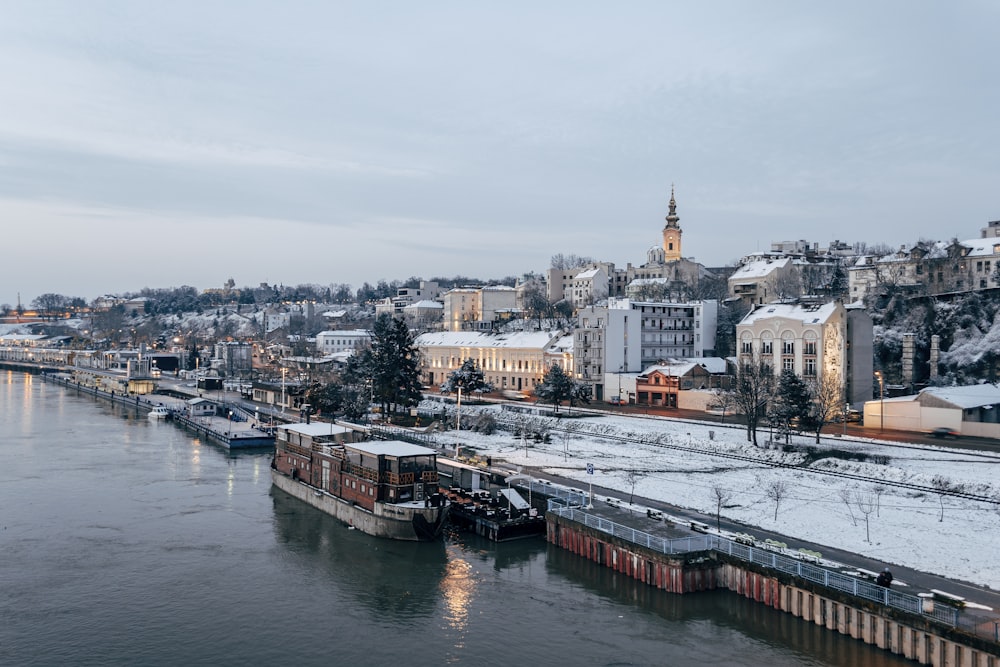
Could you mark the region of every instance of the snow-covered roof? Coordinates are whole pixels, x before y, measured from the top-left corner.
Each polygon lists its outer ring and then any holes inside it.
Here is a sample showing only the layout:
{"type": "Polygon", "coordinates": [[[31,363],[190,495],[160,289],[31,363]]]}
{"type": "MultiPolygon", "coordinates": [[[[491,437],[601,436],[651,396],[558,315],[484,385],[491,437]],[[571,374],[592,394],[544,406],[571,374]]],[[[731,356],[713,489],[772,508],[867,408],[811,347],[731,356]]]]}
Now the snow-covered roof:
{"type": "Polygon", "coordinates": [[[420,300],[404,307],[403,310],[430,309],[443,309],[444,307],[442,303],[431,300],[420,300]]]}
{"type": "Polygon", "coordinates": [[[415,345],[419,347],[463,347],[486,348],[524,348],[545,349],[557,337],[562,335],[561,332],[519,332],[499,334],[491,334],[475,332],[433,332],[422,334],[416,338],[415,345]]]}
{"type": "Polygon", "coordinates": [[[943,387],[929,387],[922,390],[919,395],[927,394],[932,395],[940,400],[945,401],[963,409],[968,409],[995,404],[1000,405],[1000,388],[993,384],[987,383],[974,385],[943,387]]]}
{"type": "Polygon", "coordinates": [[[1000,238],[993,237],[989,238],[978,238],[959,242],[970,249],[968,256],[990,256],[998,254],[997,247],[1000,243],[1000,238]]]}
{"type": "Polygon", "coordinates": [[[691,362],[680,362],[676,363],[654,365],[646,368],[638,377],[645,377],[655,372],[658,372],[664,375],[672,377],[681,377],[689,374],[694,367],[699,364],[691,362]]]}
{"type": "Polygon", "coordinates": [[[804,324],[815,324],[825,322],[836,312],[837,302],[829,302],[824,304],[816,305],[772,303],[759,306],[745,316],[739,325],[750,325],[760,320],[775,318],[781,318],[801,321],[804,324]]]}
{"type": "Polygon", "coordinates": [[[277,428],[311,437],[325,436],[337,434],[351,433],[351,429],[330,423],[318,422],[312,422],[310,423],[297,423],[282,425],[277,428]]]}
{"type": "Polygon", "coordinates": [[[742,280],[767,277],[766,276],[779,268],[787,266],[791,261],[788,257],[779,259],[756,259],[746,262],[742,265],[730,276],[730,280],[742,280]]]}
{"type": "Polygon", "coordinates": [[[369,441],[367,442],[352,443],[348,445],[349,448],[371,454],[377,456],[382,455],[399,457],[433,455],[437,453],[435,450],[422,446],[400,441],[369,441]]]}
{"type": "Polygon", "coordinates": [[[591,279],[595,277],[600,269],[594,268],[582,272],[576,275],[574,279],[579,280],[591,279]]]}
{"type": "Polygon", "coordinates": [[[564,335],[553,342],[547,351],[551,353],[572,353],[574,349],[574,339],[573,335],[564,335]]]}

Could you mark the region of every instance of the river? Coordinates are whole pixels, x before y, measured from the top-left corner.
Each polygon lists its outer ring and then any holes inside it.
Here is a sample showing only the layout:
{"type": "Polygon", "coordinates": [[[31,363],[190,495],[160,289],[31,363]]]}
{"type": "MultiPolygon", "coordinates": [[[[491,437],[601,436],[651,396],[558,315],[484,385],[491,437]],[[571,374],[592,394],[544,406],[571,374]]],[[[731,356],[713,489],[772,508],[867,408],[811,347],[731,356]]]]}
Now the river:
{"type": "Polygon", "coordinates": [[[670,596],[535,540],[496,545],[468,535],[451,535],[438,544],[398,543],[365,536],[271,488],[268,451],[232,454],[172,426],[17,372],[0,371],[0,661],[5,665],[383,665],[397,662],[412,667],[447,665],[902,665],[911,663],[725,592],[670,596]]]}

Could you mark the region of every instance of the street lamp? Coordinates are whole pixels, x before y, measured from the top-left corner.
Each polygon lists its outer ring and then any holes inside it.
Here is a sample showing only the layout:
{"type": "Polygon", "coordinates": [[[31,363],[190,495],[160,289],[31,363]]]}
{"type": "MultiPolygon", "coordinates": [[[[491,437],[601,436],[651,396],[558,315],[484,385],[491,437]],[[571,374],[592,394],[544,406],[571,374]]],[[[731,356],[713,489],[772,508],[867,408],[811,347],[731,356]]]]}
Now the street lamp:
{"type": "Polygon", "coordinates": [[[875,374],[878,379],[880,391],[880,431],[884,431],[884,377],[882,371],[876,371],[875,374]]]}
{"type": "Polygon", "coordinates": [[[281,368],[282,376],[282,383],[281,387],[282,391],[281,397],[282,409],[282,414],[285,415],[285,397],[286,393],[285,382],[287,368],[283,367],[281,368]]]}

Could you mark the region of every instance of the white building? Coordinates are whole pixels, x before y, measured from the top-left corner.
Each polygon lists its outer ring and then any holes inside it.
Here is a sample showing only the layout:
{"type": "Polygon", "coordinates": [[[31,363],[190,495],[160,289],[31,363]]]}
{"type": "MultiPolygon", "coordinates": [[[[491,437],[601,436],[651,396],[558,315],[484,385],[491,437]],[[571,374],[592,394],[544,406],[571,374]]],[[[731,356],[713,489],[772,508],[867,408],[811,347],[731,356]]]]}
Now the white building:
{"type": "Polygon", "coordinates": [[[439,385],[468,359],[472,359],[483,372],[486,380],[500,390],[531,391],[555,363],[569,373],[573,372],[573,357],[572,338],[559,331],[549,332],[523,332],[504,334],[493,334],[478,332],[439,332],[422,334],[415,339],[415,346],[420,350],[422,379],[428,385],[439,385]]]}
{"type": "Polygon", "coordinates": [[[791,370],[806,381],[819,382],[826,376],[832,376],[845,389],[847,401],[854,405],[872,398],[872,326],[870,317],[860,308],[845,308],[841,302],[822,303],[775,303],[758,306],[737,325],[737,351],[739,364],[744,365],[760,361],[773,368],[776,375],[783,370],[791,370]]]}
{"type": "Polygon", "coordinates": [[[366,330],[334,330],[321,332],[316,335],[316,350],[319,355],[329,356],[341,353],[353,353],[371,344],[371,333],[366,330]]]}

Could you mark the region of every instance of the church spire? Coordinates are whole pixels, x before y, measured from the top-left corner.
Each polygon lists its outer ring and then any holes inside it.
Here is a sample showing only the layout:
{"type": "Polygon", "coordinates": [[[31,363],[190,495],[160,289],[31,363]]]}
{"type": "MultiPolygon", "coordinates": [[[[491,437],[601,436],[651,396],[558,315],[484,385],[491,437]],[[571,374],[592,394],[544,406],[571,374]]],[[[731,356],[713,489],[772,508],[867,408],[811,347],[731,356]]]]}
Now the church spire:
{"type": "Polygon", "coordinates": [[[681,241],[682,231],[679,225],[679,217],[676,212],[676,203],[674,193],[674,187],[672,183],[671,188],[671,197],[669,203],[669,211],[666,220],[666,225],[663,230],[663,241],[664,261],[669,262],[681,259],[681,241]]]}
{"type": "Polygon", "coordinates": [[[674,187],[672,183],[671,190],[671,196],[669,202],[669,208],[668,215],[665,219],[667,223],[667,228],[678,228],[679,217],[676,213],[676,203],[674,193],[674,187]]]}

